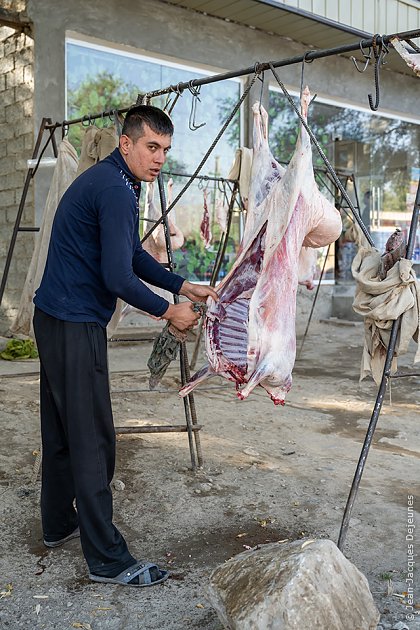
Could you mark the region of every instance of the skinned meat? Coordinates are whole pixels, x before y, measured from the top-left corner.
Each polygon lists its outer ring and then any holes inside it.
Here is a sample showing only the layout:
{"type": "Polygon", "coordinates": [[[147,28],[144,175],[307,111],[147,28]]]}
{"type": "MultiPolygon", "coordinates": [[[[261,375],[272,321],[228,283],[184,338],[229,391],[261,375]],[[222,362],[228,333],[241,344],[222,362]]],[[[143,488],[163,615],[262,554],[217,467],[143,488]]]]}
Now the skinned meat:
{"type": "Polygon", "coordinates": [[[210,221],[210,217],[208,209],[208,205],[207,201],[208,197],[208,193],[206,189],[203,189],[203,213],[202,220],[200,226],[200,235],[204,243],[205,248],[208,249],[210,246],[212,238],[212,235],[210,221]]]}
{"type": "MultiPolygon", "coordinates": [[[[333,205],[318,190],[314,178],[310,140],[306,130],[302,127],[291,161],[283,173],[268,159],[269,149],[265,141],[253,151],[256,165],[251,183],[250,205],[247,222],[251,220],[250,227],[246,229],[240,252],[231,270],[217,288],[219,302],[209,298],[205,324],[205,342],[209,364],[197,373],[181,391],[181,396],[188,394],[198,383],[211,376],[217,374],[235,382],[238,398],[245,399],[258,384],[267,391],[275,404],[284,404],[285,396],[291,387],[296,345],[295,329],[296,299],[298,280],[298,260],[302,247],[321,247],[337,239],[342,229],[340,215],[333,205]]],[[[302,114],[306,119],[310,95],[307,87],[302,94],[302,114]]]]}
{"type": "Polygon", "coordinates": [[[314,287],[314,279],[316,272],[317,254],[316,249],[303,246],[300,252],[298,262],[298,283],[305,286],[311,291],[314,287]]]}
{"type": "Polygon", "coordinates": [[[215,204],[216,220],[219,226],[222,233],[225,233],[227,230],[227,216],[228,210],[225,204],[223,199],[219,197],[216,200],[215,204]]]}
{"type": "Polygon", "coordinates": [[[409,53],[405,47],[397,37],[393,37],[390,41],[394,48],[418,77],[420,77],[420,53],[409,53]]]}

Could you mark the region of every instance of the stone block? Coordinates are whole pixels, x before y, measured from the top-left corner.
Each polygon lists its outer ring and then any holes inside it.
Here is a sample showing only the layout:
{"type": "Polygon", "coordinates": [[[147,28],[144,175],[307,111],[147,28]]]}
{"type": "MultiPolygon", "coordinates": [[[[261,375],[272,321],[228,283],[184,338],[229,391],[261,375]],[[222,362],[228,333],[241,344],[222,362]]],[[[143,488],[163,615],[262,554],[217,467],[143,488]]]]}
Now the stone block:
{"type": "Polygon", "coordinates": [[[0,59],[0,74],[5,74],[13,70],[14,68],[14,60],[13,56],[8,56],[0,59]]]}
{"type": "MultiPolygon", "coordinates": [[[[0,136],[3,142],[12,139],[14,136],[14,128],[10,125],[6,123],[2,123],[1,125],[0,123],[0,136]]],[[[0,173],[1,175],[1,170],[0,173]]]]}
{"type": "Polygon", "coordinates": [[[0,176],[0,190],[13,190],[17,188],[23,188],[24,178],[21,173],[15,171],[15,172],[0,176]]]}
{"type": "Polygon", "coordinates": [[[7,56],[13,56],[16,51],[16,44],[17,44],[16,40],[16,36],[12,36],[7,39],[4,43],[4,55],[7,56]]]}
{"type": "Polygon", "coordinates": [[[18,52],[25,49],[29,48],[29,49],[33,48],[34,44],[34,40],[28,35],[23,34],[25,33],[20,33],[18,37],[17,35],[16,42],[16,51],[18,52]]]}
{"type": "Polygon", "coordinates": [[[14,200],[15,198],[15,192],[13,191],[9,191],[7,192],[11,192],[13,201],[11,205],[6,210],[6,221],[12,229],[14,225],[16,220],[18,209],[18,208],[14,200]]]}
{"type": "MultiPolygon", "coordinates": [[[[33,135],[34,127],[34,122],[33,118],[23,117],[19,122],[19,135],[23,135],[28,133],[32,133],[33,135]]],[[[22,113],[23,111],[23,104],[22,106],[22,113]]]]}
{"type": "Polygon", "coordinates": [[[3,158],[1,159],[0,160],[0,176],[7,175],[13,173],[15,169],[15,165],[14,161],[9,158],[3,158]]]}
{"type": "Polygon", "coordinates": [[[0,59],[2,59],[3,58],[5,53],[4,48],[4,43],[2,42],[0,42],[0,59]]]}
{"type": "Polygon", "coordinates": [[[24,67],[19,67],[21,68],[16,68],[12,70],[6,74],[6,87],[9,88],[15,87],[20,84],[24,83],[24,67]]]}
{"type": "MultiPolygon", "coordinates": [[[[8,124],[14,125],[20,123],[23,117],[23,105],[21,102],[17,103],[16,102],[9,105],[5,108],[6,112],[6,120],[8,124]]],[[[20,125],[19,128],[20,130],[20,125]]]]}
{"type": "Polygon", "coordinates": [[[32,64],[28,64],[23,67],[23,80],[25,84],[32,86],[34,85],[34,77],[33,66],[32,64]]]}
{"type": "Polygon", "coordinates": [[[6,78],[4,75],[0,75],[0,92],[5,92],[6,88],[6,78]]]}
{"type": "Polygon", "coordinates": [[[9,206],[13,204],[14,204],[15,200],[14,195],[14,191],[10,190],[4,190],[0,191],[0,207],[9,206]]]}
{"type": "Polygon", "coordinates": [[[30,153],[28,150],[27,157],[17,158],[15,158],[15,170],[18,171],[24,171],[26,175],[26,173],[28,169],[27,163],[27,159],[30,159],[30,153]]]}
{"type": "Polygon", "coordinates": [[[33,99],[34,92],[33,87],[24,83],[15,88],[15,99],[17,102],[21,101],[25,101],[29,99],[33,99]]]}
{"type": "Polygon", "coordinates": [[[25,146],[25,150],[31,151],[31,156],[33,151],[34,145],[34,136],[33,132],[31,133],[27,133],[23,136],[24,138],[25,146]]]}
{"type": "Polygon", "coordinates": [[[6,107],[14,103],[15,101],[15,92],[16,88],[10,88],[12,89],[5,90],[1,97],[1,101],[4,107],[6,107]]]}
{"type": "Polygon", "coordinates": [[[31,98],[24,101],[23,102],[23,107],[24,117],[28,118],[33,116],[33,99],[31,98]]]}
{"type": "MultiPolygon", "coordinates": [[[[24,150],[24,138],[21,136],[16,138],[12,139],[7,142],[7,155],[10,156],[18,154],[21,154],[24,150]]],[[[0,118],[1,116],[1,109],[0,111],[0,118]]]]}
{"type": "Polygon", "coordinates": [[[225,626],[234,630],[376,630],[380,615],[374,604],[367,580],[359,570],[345,558],[331,540],[300,540],[284,544],[276,543],[264,545],[254,550],[240,554],[214,570],[210,577],[209,599],[225,626]]]}
{"type": "Polygon", "coordinates": [[[15,67],[26,66],[33,63],[33,49],[29,47],[23,47],[18,51],[17,51],[14,57],[15,63],[15,67]]]}
{"type": "MultiPolygon", "coordinates": [[[[22,177],[21,182],[22,182],[20,186],[19,187],[15,189],[15,201],[16,209],[19,205],[21,200],[24,183],[24,177],[22,177]]],[[[26,224],[30,224],[26,218],[25,220],[25,214],[22,218],[22,225],[26,224]]],[[[29,194],[26,199],[26,201],[25,205],[26,207],[26,203],[30,203],[29,194]]],[[[23,175],[23,172],[19,174],[23,175]]],[[[33,222],[30,222],[31,226],[33,222]]]]}

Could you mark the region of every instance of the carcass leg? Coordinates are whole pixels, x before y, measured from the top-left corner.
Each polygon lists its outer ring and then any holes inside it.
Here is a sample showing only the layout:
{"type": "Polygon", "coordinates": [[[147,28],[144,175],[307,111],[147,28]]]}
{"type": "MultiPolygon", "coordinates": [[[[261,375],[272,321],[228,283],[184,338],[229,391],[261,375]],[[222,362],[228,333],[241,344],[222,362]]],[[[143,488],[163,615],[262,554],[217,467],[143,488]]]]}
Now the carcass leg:
{"type": "Polygon", "coordinates": [[[209,365],[206,365],[196,373],[186,385],[179,391],[179,396],[184,397],[190,393],[197,385],[206,380],[216,375],[216,374],[209,365]]]}

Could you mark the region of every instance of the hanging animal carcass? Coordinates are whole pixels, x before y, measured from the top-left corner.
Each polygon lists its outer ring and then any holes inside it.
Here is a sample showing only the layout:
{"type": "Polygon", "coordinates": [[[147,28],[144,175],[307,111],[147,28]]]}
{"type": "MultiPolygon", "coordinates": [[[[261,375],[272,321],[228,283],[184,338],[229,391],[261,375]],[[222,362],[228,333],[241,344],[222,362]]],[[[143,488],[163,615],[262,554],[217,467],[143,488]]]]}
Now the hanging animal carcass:
{"type": "MultiPolygon", "coordinates": [[[[202,381],[214,375],[219,375],[235,382],[239,399],[245,399],[258,384],[267,390],[275,404],[283,404],[292,382],[291,374],[295,359],[296,341],[295,329],[296,295],[299,276],[298,262],[302,246],[314,248],[329,244],[338,238],[342,228],[340,215],[332,203],[323,196],[317,186],[314,177],[310,137],[302,126],[292,159],[285,170],[273,159],[268,147],[266,118],[259,115],[259,108],[254,108],[254,154],[251,178],[250,200],[246,227],[239,254],[231,270],[217,288],[219,302],[209,299],[205,323],[205,343],[209,364],[195,374],[187,385],[181,390],[180,395],[185,396],[202,381]]],[[[301,102],[302,114],[306,121],[310,97],[307,87],[303,92],[301,102]]]]}

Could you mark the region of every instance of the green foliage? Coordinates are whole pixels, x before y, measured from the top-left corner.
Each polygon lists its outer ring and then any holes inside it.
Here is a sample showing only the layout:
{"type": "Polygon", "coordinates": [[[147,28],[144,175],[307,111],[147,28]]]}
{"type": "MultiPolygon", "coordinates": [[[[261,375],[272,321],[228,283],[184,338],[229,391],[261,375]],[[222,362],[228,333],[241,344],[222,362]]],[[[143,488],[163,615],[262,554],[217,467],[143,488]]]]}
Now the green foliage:
{"type": "MultiPolygon", "coordinates": [[[[333,145],[337,138],[349,143],[354,143],[364,147],[366,158],[369,162],[369,171],[371,175],[382,177],[392,191],[384,190],[384,204],[387,210],[404,210],[409,177],[406,164],[416,164],[418,160],[420,130],[409,123],[399,120],[392,120],[376,117],[369,113],[348,108],[329,106],[315,101],[309,108],[309,126],[329,159],[333,161],[333,145]]],[[[272,91],[270,95],[269,117],[271,122],[269,131],[271,152],[279,161],[289,162],[294,150],[299,128],[299,120],[283,94],[272,91]]],[[[314,166],[324,167],[324,163],[317,150],[313,147],[313,158],[314,166]]],[[[299,100],[294,96],[296,104],[299,100]]]]}
{"type": "MultiPolygon", "coordinates": [[[[68,90],[68,114],[69,118],[77,118],[104,111],[126,107],[135,103],[138,95],[138,88],[130,83],[125,83],[120,77],[115,77],[109,72],[103,71],[92,77],[89,77],[84,81],[74,90],[68,90]]],[[[80,148],[83,131],[83,126],[72,125],[69,130],[69,140],[77,150],[80,148]]],[[[95,125],[99,127],[107,126],[113,122],[109,119],[95,119],[95,125]]]]}
{"type": "Polygon", "coordinates": [[[31,359],[38,358],[38,353],[35,346],[33,340],[29,339],[24,340],[16,339],[11,339],[7,344],[5,350],[0,353],[0,357],[5,360],[13,361],[14,360],[31,359]]]}
{"type": "MultiPolygon", "coordinates": [[[[121,78],[113,76],[110,72],[104,71],[89,77],[79,85],[77,89],[68,91],[68,108],[69,118],[77,118],[100,112],[128,107],[136,102],[139,92],[137,87],[130,83],[125,83],[121,78]]],[[[70,141],[76,149],[80,150],[84,129],[83,125],[70,125],[68,137],[70,141]]],[[[165,166],[165,170],[183,173],[186,169],[185,165],[169,154],[165,166]]],[[[108,117],[95,119],[94,124],[99,128],[113,124],[113,120],[108,117]]],[[[154,106],[164,107],[163,99],[155,99],[154,106]]]]}
{"type": "Polygon", "coordinates": [[[379,577],[381,580],[386,581],[390,580],[392,578],[392,574],[389,572],[384,572],[380,574],[379,577]]]}
{"type": "MultiPolygon", "coordinates": [[[[213,239],[213,244],[210,249],[206,249],[198,232],[192,232],[184,245],[181,249],[174,252],[174,261],[177,263],[176,272],[192,281],[209,281],[211,276],[216,259],[219,243],[217,239],[213,239]]],[[[235,258],[235,241],[230,237],[228,241],[219,279],[230,269],[235,258]]]]}

